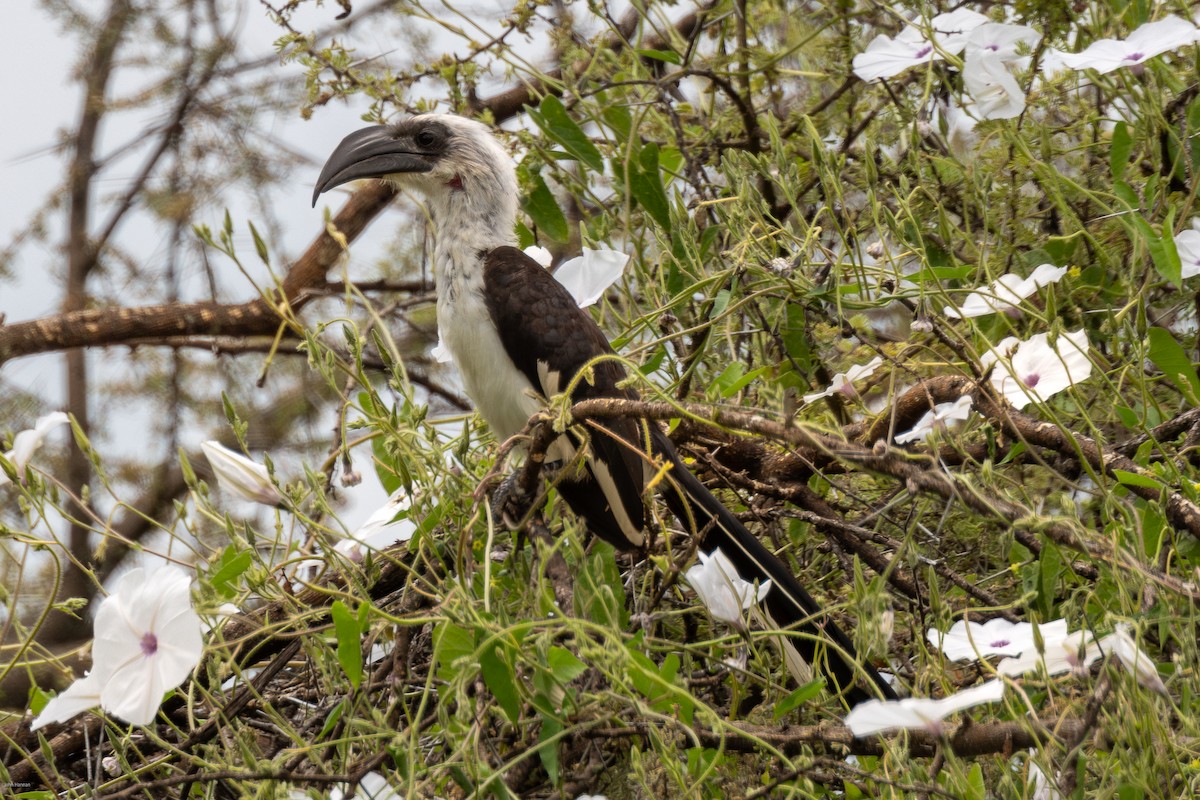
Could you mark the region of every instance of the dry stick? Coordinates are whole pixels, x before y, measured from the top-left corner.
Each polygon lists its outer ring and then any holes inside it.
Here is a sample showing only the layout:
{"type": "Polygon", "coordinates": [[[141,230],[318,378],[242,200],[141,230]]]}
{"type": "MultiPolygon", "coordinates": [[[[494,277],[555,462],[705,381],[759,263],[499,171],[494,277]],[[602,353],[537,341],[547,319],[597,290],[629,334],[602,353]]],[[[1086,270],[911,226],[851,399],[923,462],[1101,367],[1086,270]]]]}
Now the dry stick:
{"type": "MultiPolygon", "coordinates": [[[[967,722],[939,737],[921,729],[890,736],[876,735],[857,739],[846,726],[832,723],[802,726],[792,725],[765,726],[739,722],[729,722],[719,729],[691,727],[703,746],[738,752],[761,752],[765,747],[789,756],[809,754],[815,746],[836,747],[841,751],[861,756],[883,756],[888,740],[907,736],[909,754],[916,757],[931,757],[944,745],[960,757],[971,757],[1036,747],[1055,739],[1072,740],[1085,725],[1085,721],[1072,717],[1065,717],[1055,720],[1028,719],[989,723],[967,722]]],[[[648,740],[651,729],[663,727],[648,719],[625,727],[585,729],[576,734],[588,738],[636,738],[648,740]]]]}
{"type": "MultiPolygon", "coordinates": [[[[843,440],[832,435],[778,422],[756,414],[691,404],[677,404],[604,398],[582,401],[572,406],[571,413],[576,418],[627,416],[663,420],[689,415],[696,420],[771,438],[904,481],[910,492],[926,492],[961,502],[968,508],[1013,523],[1038,524],[1038,530],[1060,546],[1089,555],[1094,559],[1125,568],[1194,602],[1200,602],[1200,587],[1171,576],[1138,561],[1133,556],[1103,540],[1081,538],[1076,530],[1061,522],[1040,520],[1033,510],[1015,502],[983,495],[957,476],[938,470],[931,470],[905,453],[880,446],[869,448],[843,440]]],[[[1053,438],[1045,428],[1054,428],[1007,409],[1001,416],[1013,429],[1014,434],[1027,432],[1021,420],[1028,420],[1030,430],[1047,442],[1053,438]]],[[[1108,454],[1097,462],[1109,468],[1145,472],[1127,459],[1108,454]]],[[[1012,532],[1017,540],[1036,552],[1041,548],[1035,533],[1016,526],[1012,532]]],[[[1098,572],[1087,565],[1071,564],[1073,572],[1089,579],[1098,578],[1098,572]]],[[[976,406],[982,413],[999,413],[993,402],[985,398],[976,406]]],[[[1174,495],[1180,503],[1193,507],[1189,501],[1174,495]]]]}
{"type": "MultiPolygon", "coordinates": [[[[1056,423],[1037,420],[995,399],[985,388],[962,376],[943,376],[925,381],[905,393],[896,403],[898,420],[907,421],[928,411],[930,398],[940,403],[967,394],[971,395],[977,412],[999,424],[1005,432],[1022,442],[1055,452],[1070,458],[1083,460],[1094,470],[1118,481],[1117,471],[1134,474],[1148,481],[1150,485],[1125,484],[1129,491],[1149,501],[1165,500],[1164,506],[1168,519],[1174,527],[1200,538],[1200,508],[1177,492],[1169,491],[1159,476],[1147,470],[1112,448],[1105,448],[1086,435],[1064,429],[1056,423]]],[[[885,435],[886,424],[878,420],[864,435],[865,442],[870,443],[885,435]]]]}
{"type": "MultiPolygon", "coordinates": [[[[122,344],[127,341],[168,336],[221,335],[274,335],[281,321],[308,302],[314,289],[324,285],[326,273],[332,268],[345,249],[390,202],[397,192],[394,187],[374,180],[355,190],[329,225],[338,235],[325,229],[287,272],[278,295],[269,302],[261,297],[241,304],[198,303],[78,310],[42,319],[0,326],[0,366],[10,359],[65,349],[122,344]]],[[[556,69],[545,76],[471,105],[477,114],[490,113],[496,124],[515,116],[538,97],[562,92],[558,85],[565,73],[556,69]]],[[[622,50],[640,18],[635,12],[623,18],[621,29],[606,39],[604,46],[611,50],[622,50]]],[[[676,21],[673,32],[688,38],[703,25],[708,5],[676,21]]],[[[659,37],[651,37],[641,44],[647,49],[659,49],[667,44],[659,37]]],[[[577,74],[588,66],[585,60],[569,66],[568,73],[577,74]]]]}

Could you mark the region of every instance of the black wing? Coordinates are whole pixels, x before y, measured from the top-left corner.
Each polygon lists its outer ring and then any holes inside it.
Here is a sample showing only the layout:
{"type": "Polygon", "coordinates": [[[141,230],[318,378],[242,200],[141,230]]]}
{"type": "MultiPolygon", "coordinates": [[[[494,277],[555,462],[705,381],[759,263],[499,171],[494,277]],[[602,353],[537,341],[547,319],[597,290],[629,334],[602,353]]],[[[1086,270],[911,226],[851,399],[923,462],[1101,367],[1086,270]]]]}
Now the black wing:
{"type": "MultiPolygon", "coordinates": [[[[568,291],[545,269],[516,247],[498,247],[484,257],[485,300],[506,352],[525,377],[547,397],[561,392],[591,359],[613,352],[609,342],[587,312],[580,309],[568,291]]],[[[643,440],[638,422],[615,419],[609,429],[614,436],[595,434],[590,437],[590,456],[585,473],[565,477],[559,484],[560,493],[574,512],[584,518],[592,532],[622,551],[643,546],[645,506],[642,497],[646,447],[639,450],[625,443],[643,440]]],[[[626,373],[618,362],[607,360],[594,365],[593,382],[581,381],[571,395],[574,401],[602,397],[637,397],[630,391],[616,386],[626,373]]]]}

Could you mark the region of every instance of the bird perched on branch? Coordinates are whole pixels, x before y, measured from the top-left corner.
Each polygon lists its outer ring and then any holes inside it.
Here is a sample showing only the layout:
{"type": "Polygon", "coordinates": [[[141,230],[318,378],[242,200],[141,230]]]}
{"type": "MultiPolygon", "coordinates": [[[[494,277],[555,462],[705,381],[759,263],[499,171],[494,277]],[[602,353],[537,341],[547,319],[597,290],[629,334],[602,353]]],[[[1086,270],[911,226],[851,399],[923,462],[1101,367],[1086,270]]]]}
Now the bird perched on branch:
{"type": "MultiPolygon", "coordinates": [[[[484,124],[458,116],[428,114],[362,129],[345,137],[323,168],[314,190],[313,204],[324,191],[359,178],[383,178],[423,193],[434,229],[433,252],[439,334],[460,370],[464,389],[495,434],[502,439],[520,432],[549,399],[565,390],[586,365],[592,374],[574,383],[571,400],[637,397],[631,389],[620,387],[626,373],[599,327],[547,270],[515,246],[519,191],[512,159],[484,124]]],[[[559,493],[593,533],[621,550],[642,550],[646,546],[644,489],[663,464],[668,478],[657,482],[670,510],[699,541],[702,551],[723,550],[745,581],[773,582],[762,604],[772,624],[800,635],[784,637],[806,661],[822,670],[836,690],[853,699],[866,696],[857,681],[864,677],[881,696],[894,697],[892,690],[869,665],[858,664],[852,642],[777,558],[692,474],[655,423],[617,418],[598,424],[576,426],[552,443],[547,457],[569,460],[583,450],[582,468],[564,470],[557,478],[559,493]]]]}

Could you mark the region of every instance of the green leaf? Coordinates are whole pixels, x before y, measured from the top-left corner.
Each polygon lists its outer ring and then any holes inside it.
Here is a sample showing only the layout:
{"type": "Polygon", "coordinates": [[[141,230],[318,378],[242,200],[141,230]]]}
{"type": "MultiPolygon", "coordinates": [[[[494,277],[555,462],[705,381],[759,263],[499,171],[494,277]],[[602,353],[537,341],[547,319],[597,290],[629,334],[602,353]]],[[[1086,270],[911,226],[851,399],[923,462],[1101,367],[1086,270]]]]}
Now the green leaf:
{"type": "Polygon", "coordinates": [[[470,631],[447,620],[434,628],[434,652],[439,665],[438,676],[441,680],[450,681],[457,675],[460,662],[473,656],[476,648],[475,636],[470,631]]]}
{"type": "Polygon", "coordinates": [[[533,221],[540,231],[556,241],[565,242],[569,239],[569,226],[551,191],[543,179],[539,176],[534,176],[534,189],[526,199],[523,205],[525,211],[533,221]]]}
{"type": "Polygon", "coordinates": [[[497,645],[485,647],[480,655],[481,672],[485,684],[495,698],[508,719],[515,725],[519,722],[521,705],[513,669],[506,659],[502,657],[503,649],[497,645]]]}
{"type": "Polygon", "coordinates": [[[774,720],[778,721],[788,713],[800,705],[817,696],[825,686],[824,678],[818,678],[793,691],[776,704],[774,711],[774,720]]]}
{"type": "Polygon", "coordinates": [[[547,664],[555,679],[561,683],[568,683],[587,670],[587,666],[571,652],[563,647],[551,646],[548,652],[547,664]]]}
{"type": "Polygon", "coordinates": [[[344,602],[336,600],[331,607],[331,616],[333,620],[337,642],[337,656],[344,672],[355,690],[359,689],[363,673],[362,646],[362,629],[356,616],[352,614],[344,602]]]}
{"type": "Polygon", "coordinates": [[[1124,485],[1160,490],[1164,487],[1160,482],[1148,476],[1136,473],[1117,469],[1113,469],[1113,475],[1117,478],[1118,482],[1124,485]]]}
{"type": "Polygon", "coordinates": [[[606,105],[602,115],[605,122],[617,136],[615,137],[622,142],[629,142],[633,128],[632,116],[626,106],[614,103],[606,105]]]}
{"type": "Polygon", "coordinates": [[[252,554],[247,550],[237,548],[231,545],[225,549],[216,564],[216,569],[210,574],[209,582],[215,591],[223,597],[230,597],[238,592],[234,582],[243,575],[252,563],[252,554]]]}
{"type": "Polygon", "coordinates": [[[1158,327],[1151,327],[1148,331],[1148,346],[1150,359],[1194,406],[1200,401],[1200,379],[1188,354],[1167,329],[1158,327]]]}
{"type": "Polygon", "coordinates": [[[1122,179],[1127,166],[1133,146],[1133,140],[1124,121],[1117,123],[1113,130],[1110,145],[1110,169],[1113,179],[1118,181],[1122,179]]]}
{"type": "Polygon", "coordinates": [[[342,699],[330,711],[322,728],[316,738],[319,741],[324,739],[331,732],[332,732],[345,711],[346,700],[342,699]]]}
{"type": "Polygon", "coordinates": [[[682,59],[680,55],[672,51],[649,49],[638,49],[636,52],[638,56],[672,64],[678,65],[682,63],[682,59]]]}
{"type": "Polygon", "coordinates": [[[983,800],[986,796],[986,785],[981,765],[976,761],[971,767],[968,773],[967,780],[968,784],[967,789],[967,793],[963,796],[967,800],[983,800]]]}
{"type": "Polygon", "coordinates": [[[572,157],[596,172],[603,172],[604,162],[600,152],[576,122],[570,117],[561,101],[556,96],[547,95],[542,101],[539,107],[540,116],[535,118],[548,136],[561,145],[572,157]]]}
{"type": "Polygon", "coordinates": [[[670,219],[669,206],[659,170],[658,161],[658,149],[656,143],[648,143],[642,147],[637,164],[630,162],[628,180],[631,193],[655,222],[665,230],[670,230],[670,219]]]}
{"type": "Polygon", "coordinates": [[[1171,210],[1163,227],[1165,233],[1161,236],[1156,233],[1150,223],[1138,213],[1128,214],[1130,224],[1135,235],[1143,240],[1150,254],[1157,272],[1166,280],[1176,286],[1180,286],[1182,282],[1182,266],[1171,231],[1173,224],[1173,210],[1171,210]]]}
{"type": "Polygon", "coordinates": [[[717,319],[726,309],[732,297],[730,290],[722,289],[716,295],[709,317],[710,320],[717,319]]]}
{"type": "Polygon", "coordinates": [[[559,781],[559,763],[558,742],[550,741],[563,730],[563,723],[551,716],[543,715],[538,740],[538,755],[551,783],[557,785],[559,781]]]}

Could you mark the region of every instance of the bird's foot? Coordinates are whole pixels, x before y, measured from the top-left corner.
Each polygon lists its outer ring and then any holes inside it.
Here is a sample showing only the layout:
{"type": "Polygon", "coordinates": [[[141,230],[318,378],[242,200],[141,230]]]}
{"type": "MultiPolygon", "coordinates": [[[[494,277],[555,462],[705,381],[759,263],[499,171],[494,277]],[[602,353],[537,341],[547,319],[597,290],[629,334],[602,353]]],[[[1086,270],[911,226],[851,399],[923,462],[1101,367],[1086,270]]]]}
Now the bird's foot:
{"type": "Polygon", "coordinates": [[[516,530],[528,512],[531,500],[528,494],[522,490],[520,470],[509,474],[500,482],[492,493],[491,502],[491,510],[493,518],[500,520],[509,530],[516,530]]]}

